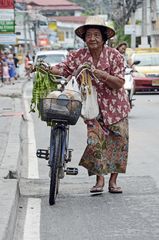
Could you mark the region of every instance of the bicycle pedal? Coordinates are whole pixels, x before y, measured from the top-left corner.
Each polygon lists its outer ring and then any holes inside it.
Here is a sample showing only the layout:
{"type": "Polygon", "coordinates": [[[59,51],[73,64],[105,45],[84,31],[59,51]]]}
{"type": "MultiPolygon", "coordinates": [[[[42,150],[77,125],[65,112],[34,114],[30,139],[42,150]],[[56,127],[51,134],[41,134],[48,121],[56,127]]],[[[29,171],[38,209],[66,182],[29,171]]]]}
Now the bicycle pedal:
{"type": "Polygon", "coordinates": [[[67,167],[65,171],[66,175],[77,175],[78,173],[78,168],[73,167],[71,168],[72,167],[67,167]]]}
{"type": "Polygon", "coordinates": [[[38,158],[42,158],[48,160],[49,160],[49,151],[45,149],[38,149],[36,153],[36,155],[38,158]]]}

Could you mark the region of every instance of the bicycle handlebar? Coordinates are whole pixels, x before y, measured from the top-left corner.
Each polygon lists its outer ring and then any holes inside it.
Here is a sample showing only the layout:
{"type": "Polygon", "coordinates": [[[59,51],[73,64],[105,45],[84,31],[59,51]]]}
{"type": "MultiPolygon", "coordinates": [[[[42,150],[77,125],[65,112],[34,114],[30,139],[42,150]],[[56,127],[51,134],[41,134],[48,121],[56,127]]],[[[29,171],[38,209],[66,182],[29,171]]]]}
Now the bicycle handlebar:
{"type": "MultiPolygon", "coordinates": [[[[57,83],[61,83],[61,81],[64,81],[63,85],[68,82],[68,79],[63,76],[59,75],[54,75],[51,70],[51,65],[49,63],[45,62],[42,60],[41,60],[34,66],[35,72],[37,69],[43,73],[45,73],[49,74],[50,80],[51,80],[57,83]]],[[[84,64],[80,66],[73,72],[72,76],[73,76],[77,78],[82,74],[82,72],[86,70],[89,71],[90,74],[94,75],[92,70],[93,70],[91,66],[92,65],[88,63],[84,63],[84,64]]]]}

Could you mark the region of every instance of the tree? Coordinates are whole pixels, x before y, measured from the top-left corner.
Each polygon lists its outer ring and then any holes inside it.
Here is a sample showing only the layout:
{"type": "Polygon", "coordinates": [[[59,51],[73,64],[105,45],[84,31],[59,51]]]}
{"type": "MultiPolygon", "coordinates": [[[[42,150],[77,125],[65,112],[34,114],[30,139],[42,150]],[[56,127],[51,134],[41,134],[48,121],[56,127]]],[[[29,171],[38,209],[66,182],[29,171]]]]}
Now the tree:
{"type": "Polygon", "coordinates": [[[115,0],[113,1],[112,2],[112,13],[110,17],[115,21],[118,26],[124,25],[128,23],[131,16],[136,10],[140,5],[141,7],[142,0],[115,0]]]}
{"type": "Polygon", "coordinates": [[[120,41],[127,41],[130,46],[130,36],[126,35],[124,35],[124,27],[126,23],[127,25],[132,15],[136,10],[142,4],[142,0],[93,0],[70,0],[73,2],[77,3],[77,4],[82,6],[85,10],[84,14],[86,15],[101,14],[106,14],[108,15],[108,19],[113,21],[114,23],[114,27],[116,31],[116,42],[115,44],[119,42],[120,41]]]}

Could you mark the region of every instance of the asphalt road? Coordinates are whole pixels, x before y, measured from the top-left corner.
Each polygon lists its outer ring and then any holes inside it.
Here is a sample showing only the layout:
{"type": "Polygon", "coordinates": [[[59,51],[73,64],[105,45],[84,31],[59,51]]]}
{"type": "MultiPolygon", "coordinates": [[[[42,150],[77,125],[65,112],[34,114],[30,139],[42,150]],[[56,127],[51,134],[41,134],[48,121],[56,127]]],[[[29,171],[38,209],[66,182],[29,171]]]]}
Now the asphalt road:
{"type": "MultiPolygon", "coordinates": [[[[22,177],[20,183],[21,196],[20,200],[18,217],[14,240],[30,240],[34,239],[39,240],[99,240],[108,239],[127,240],[131,239],[140,240],[157,240],[159,237],[159,210],[158,206],[159,202],[159,176],[158,171],[159,167],[158,154],[158,149],[159,127],[158,121],[159,117],[159,95],[136,95],[135,105],[131,112],[129,117],[130,127],[130,138],[129,159],[128,163],[127,174],[119,176],[119,183],[125,192],[121,195],[112,195],[107,192],[107,184],[103,195],[91,196],[88,189],[95,183],[95,177],[87,177],[87,171],[83,168],[79,166],[79,175],[71,177],[67,176],[61,181],[60,192],[55,205],[50,207],[48,203],[48,194],[49,180],[47,163],[43,160],[38,160],[33,156],[36,147],[47,147],[49,140],[49,129],[46,124],[41,122],[35,114],[31,117],[26,114],[27,122],[29,127],[28,132],[25,127],[23,131],[25,137],[27,133],[29,137],[24,144],[24,150],[26,154],[22,170],[22,177]]],[[[86,129],[81,119],[76,126],[71,128],[71,133],[70,140],[71,146],[75,149],[74,152],[72,164],[77,167],[81,155],[84,149],[86,141],[86,129]]],[[[26,105],[30,98],[31,92],[31,82],[26,85],[25,93],[26,105]]],[[[106,184],[108,181],[108,176],[106,176],[106,184]]]]}

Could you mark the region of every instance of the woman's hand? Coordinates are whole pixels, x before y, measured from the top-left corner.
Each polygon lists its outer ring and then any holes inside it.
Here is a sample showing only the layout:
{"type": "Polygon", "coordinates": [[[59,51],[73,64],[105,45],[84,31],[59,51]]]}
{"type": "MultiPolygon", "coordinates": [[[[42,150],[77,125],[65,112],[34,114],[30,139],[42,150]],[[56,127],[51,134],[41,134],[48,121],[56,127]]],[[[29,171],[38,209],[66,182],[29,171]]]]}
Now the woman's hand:
{"type": "Polygon", "coordinates": [[[97,69],[94,68],[92,71],[96,78],[102,81],[102,82],[106,82],[108,78],[109,74],[107,72],[97,69]]]}
{"type": "Polygon", "coordinates": [[[109,89],[115,89],[117,90],[123,87],[125,81],[123,81],[125,80],[115,76],[113,76],[108,73],[105,71],[97,69],[94,69],[93,73],[98,80],[99,80],[108,86],[109,89]]]}
{"type": "Polygon", "coordinates": [[[78,66],[78,68],[74,70],[74,71],[72,75],[76,77],[81,73],[79,72],[83,72],[81,71],[88,68],[90,68],[89,64],[88,63],[84,63],[84,64],[78,66]]]}
{"type": "Polygon", "coordinates": [[[50,69],[51,72],[55,75],[59,75],[59,76],[63,74],[61,72],[60,69],[56,68],[58,67],[52,66],[50,69]]]}

